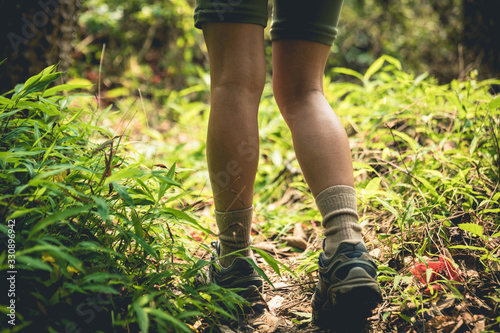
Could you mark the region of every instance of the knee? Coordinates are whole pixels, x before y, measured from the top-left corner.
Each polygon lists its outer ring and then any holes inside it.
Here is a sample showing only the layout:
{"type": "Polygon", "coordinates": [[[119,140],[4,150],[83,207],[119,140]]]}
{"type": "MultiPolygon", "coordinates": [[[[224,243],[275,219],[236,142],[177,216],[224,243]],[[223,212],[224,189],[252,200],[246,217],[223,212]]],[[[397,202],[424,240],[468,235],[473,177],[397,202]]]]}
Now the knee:
{"type": "Polygon", "coordinates": [[[217,76],[212,77],[211,88],[213,92],[221,92],[225,94],[232,93],[241,96],[246,96],[258,98],[259,101],[265,85],[265,72],[262,73],[249,71],[226,71],[217,76]]]}
{"type": "Polygon", "coordinates": [[[309,83],[304,81],[292,82],[285,82],[277,78],[273,78],[273,90],[275,99],[282,115],[287,123],[289,123],[303,114],[307,113],[307,110],[317,102],[319,98],[324,98],[323,90],[321,86],[315,83],[309,83]]]}

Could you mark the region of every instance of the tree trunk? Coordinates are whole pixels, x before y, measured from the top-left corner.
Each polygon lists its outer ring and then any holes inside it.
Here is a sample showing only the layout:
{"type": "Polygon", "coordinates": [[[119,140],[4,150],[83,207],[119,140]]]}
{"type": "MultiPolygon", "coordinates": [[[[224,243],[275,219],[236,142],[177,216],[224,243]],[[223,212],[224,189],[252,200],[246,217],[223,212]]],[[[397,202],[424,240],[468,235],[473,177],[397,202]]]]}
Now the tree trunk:
{"type": "Polygon", "coordinates": [[[78,13],[82,0],[20,0],[10,1],[1,2],[0,9],[0,23],[2,32],[0,38],[0,61],[7,59],[0,67],[0,95],[12,89],[17,84],[22,83],[29,77],[39,73],[43,69],[48,66],[59,62],[58,71],[66,71],[71,64],[72,42],[77,25],[78,13]]]}
{"type": "Polygon", "coordinates": [[[499,4],[498,0],[463,0],[463,35],[464,59],[469,66],[478,69],[480,78],[500,78],[500,35],[499,4]]]}

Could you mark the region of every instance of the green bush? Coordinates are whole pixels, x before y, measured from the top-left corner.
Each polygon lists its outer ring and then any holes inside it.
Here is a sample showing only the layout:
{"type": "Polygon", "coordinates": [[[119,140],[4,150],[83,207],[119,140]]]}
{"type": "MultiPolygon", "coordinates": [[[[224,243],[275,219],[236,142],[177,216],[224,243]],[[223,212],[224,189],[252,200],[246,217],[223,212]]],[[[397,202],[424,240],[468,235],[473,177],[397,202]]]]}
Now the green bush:
{"type": "MultiPolygon", "coordinates": [[[[18,86],[8,94],[0,97],[0,125],[2,129],[0,141],[0,207],[2,244],[0,267],[3,273],[15,271],[15,287],[10,298],[15,301],[15,324],[12,331],[22,330],[88,332],[141,331],[191,332],[188,324],[206,316],[208,323],[218,320],[208,316],[215,312],[231,318],[243,302],[237,295],[214,286],[194,286],[194,277],[207,262],[199,261],[191,254],[195,249],[186,225],[206,234],[211,232],[199,225],[197,218],[182,210],[176,202],[185,194],[175,174],[175,164],[170,167],[147,165],[144,160],[136,161],[126,156],[122,136],[92,125],[99,111],[72,107],[72,100],[83,93],[69,91],[85,88],[81,83],[47,87],[61,75],[52,66],[18,86]],[[8,252],[8,246],[16,252],[8,252]]],[[[2,311],[9,311],[2,303],[2,311]]]]}

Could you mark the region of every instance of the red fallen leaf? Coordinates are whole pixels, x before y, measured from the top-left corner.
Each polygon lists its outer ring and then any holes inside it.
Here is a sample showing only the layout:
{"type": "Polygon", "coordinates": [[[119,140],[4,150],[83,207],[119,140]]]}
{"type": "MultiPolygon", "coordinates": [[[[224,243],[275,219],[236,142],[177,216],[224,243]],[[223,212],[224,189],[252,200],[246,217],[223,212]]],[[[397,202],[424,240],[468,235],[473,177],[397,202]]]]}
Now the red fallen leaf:
{"type": "Polygon", "coordinates": [[[191,231],[190,234],[193,239],[197,241],[201,241],[199,242],[203,241],[203,238],[195,233],[194,231],[191,231]]]}
{"type": "MultiPolygon", "coordinates": [[[[442,276],[451,281],[463,282],[462,274],[460,270],[454,267],[451,260],[445,257],[440,256],[438,261],[428,261],[427,265],[422,263],[415,265],[411,270],[411,272],[421,283],[426,284],[433,282],[437,280],[442,276]],[[427,281],[427,269],[431,269],[432,271],[429,281],[427,281]]],[[[441,290],[443,288],[438,285],[434,285],[431,287],[437,290],[441,290]]],[[[429,287],[426,289],[429,290],[429,287]]]]}

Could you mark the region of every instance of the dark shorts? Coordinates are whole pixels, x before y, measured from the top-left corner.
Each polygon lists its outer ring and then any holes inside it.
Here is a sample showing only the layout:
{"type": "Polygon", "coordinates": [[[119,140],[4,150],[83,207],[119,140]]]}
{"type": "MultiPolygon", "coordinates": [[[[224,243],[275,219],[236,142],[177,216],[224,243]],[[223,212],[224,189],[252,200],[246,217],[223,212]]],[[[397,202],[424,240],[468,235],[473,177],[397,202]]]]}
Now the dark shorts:
{"type": "MultiPolygon", "coordinates": [[[[292,39],[307,40],[332,45],[337,35],[337,27],[343,0],[273,0],[273,18],[271,26],[271,40],[292,39]]],[[[196,28],[201,28],[204,23],[213,22],[247,23],[266,26],[268,19],[268,0],[196,0],[194,19],[196,28]]]]}

